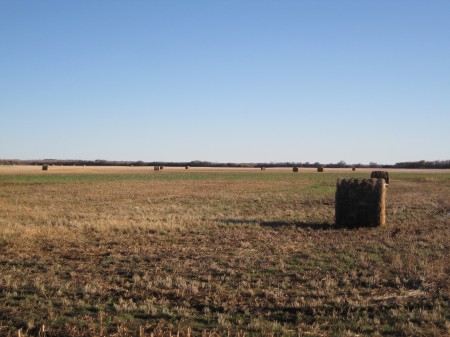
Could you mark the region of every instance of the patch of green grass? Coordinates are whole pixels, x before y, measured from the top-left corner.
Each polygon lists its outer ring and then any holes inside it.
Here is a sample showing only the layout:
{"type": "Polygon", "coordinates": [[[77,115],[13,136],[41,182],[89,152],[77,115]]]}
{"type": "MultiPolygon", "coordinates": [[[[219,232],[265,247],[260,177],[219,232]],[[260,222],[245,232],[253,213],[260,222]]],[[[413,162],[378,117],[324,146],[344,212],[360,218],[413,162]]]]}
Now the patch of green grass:
{"type": "Polygon", "coordinates": [[[102,174],[69,174],[65,175],[6,175],[0,176],[0,183],[19,184],[45,184],[68,183],[88,183],[97,182],[112,181],[129,180],[133,180],[133,175],[124,175],[102,174]]]}
{"type": "Polygon", "coordinates": [[[337,263],[337,269],[341,272],[347,272],[351,270],[355,264],[355,259],[350,256],[347,254],[343,253],[338,255],[339,259],[337,263]]]}
{"type": "Polygon", "coordinates": [[[111,256],[109,256],[105,258],[101,263],[102,265],[106,265],[113,264],[116,262],[115,258],[111,256]]]}
{"type": "Polygon", "coordinates": [[[437,174],[429,173],[393,173],[395,174],[390,174],[390,178],[397,179],[423,179],[421,178],[428,179],[439,179],[446,180],[450,179],[450,174],[441,173],[437,174]]]}
{"type": "MultiPolygon", "coordinates": [[[[337,179],[351,176],[337,173],[323,174],[293,174],[289,172],[284,172],[264,174],[253,172],[238,172],[234,173],[214,172],[171,173],[127,174],[47,174],[29,174],[7,175],[0,175],[0,183],[19,184],[41,184],[74,183],[111,182],[120,181],[174,181],[178,180],[193,181],[199,180],[208,181],[214,180],[237,181],[277,181],[281,180],[290,183],[295,183],[299,181],[307,181],[311,183],[311,187],[315,193],[327,193],[334,188],[337,179]]],[[[435,179],[450,180],[450,174],[391,174],[392,179],[435,179]]],[[[351,177],[356,178],[368,178],[367,174],[352,174],[351,177]]]]}
{"type": "Polygon", "coordinates": [[[68,323],[69,322],[69,318],[64,316],[58,316],[51,320],[50,321],[50,325],[55,327],[64,325],[68,323]]]}
{"type": "Polygon", "coordinates": [[[316,195],[328,195],[334,192],[335,191],[335,187],[333,183],[333,185],[327,184],[322,184],[320,185],[314,185],[310,186],[310,192],[315,194],[316,195]]]}
{"type": "Polygon", "coordinates": [[[263,175],[256,173],[213,173],[163,173],[153,174],[154,173],[145,174],[58,174],[53,175],[49,174],[40,175],[36,174],[4,175],[0,177],[0,183],[21,184],[44,184],[67,183],[81,183],[104,182],[127,181],[169,181],[184,180],[188,181],[203,180],[207,181],[216,180],[262,180],[285,179],[290,177],[285,173],[277,173],[269,175],[263,175]]]}

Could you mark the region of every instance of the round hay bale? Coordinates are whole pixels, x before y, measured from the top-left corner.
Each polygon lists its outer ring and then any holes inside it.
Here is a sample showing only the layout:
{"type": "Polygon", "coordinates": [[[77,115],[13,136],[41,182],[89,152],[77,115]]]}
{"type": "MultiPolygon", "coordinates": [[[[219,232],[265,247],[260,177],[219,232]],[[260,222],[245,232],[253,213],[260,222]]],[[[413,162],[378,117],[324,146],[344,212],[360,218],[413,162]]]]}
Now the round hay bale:
{"type": "Polygon", "coordinates": [[[159,167],[161,171],[164,167],[162,166],[161,166],[159,167]]]}
{"type": "Polygon", "coordinates": [[[369,227],[384,226],[386,223],[386,185],[383,179],[337,179],[335,198],[335,218],[337,226],[352,227],[369,227]]]}
{"type": "Polygon", "coordinates": [[[48,171],[48,166],[49,168],[48,164],[44,164],[42,167],[42,170],[47,171],[48,171]]]}
{"type": "Polygon", "coordinates": [[[372,171],[371,174],[371,178],[380,179],[384,179],[386,184],[389,185],[389,173],[386,171],[372,171]]]}
{"type": "Polygon", "coordinates": [[[299,172],[299,171],[298,167],[293,167],[292,171],[295,172],[299,172]]]}
{"type": "Polygon", "coordinates": [[[322,167],[318,167],[317,170],[317,172],[323,172],[324,170],[324,168],[322,167]]]}
{"type": "Polygon", "coordinates": [[[185,168],[187,171],[190,167],[191,166],[185,166],[185,168]]]}
{"type": "Polygon", "coordinates": [[[155,166],[154,169],[154,171],[159,171],[160,169],[160,167],[159,166],[155,166]]]}
{"type": "Polygon", "coordinates": [[[356,171],[356,168],[354,167],[353,166],[352,171],[356,171]]]}

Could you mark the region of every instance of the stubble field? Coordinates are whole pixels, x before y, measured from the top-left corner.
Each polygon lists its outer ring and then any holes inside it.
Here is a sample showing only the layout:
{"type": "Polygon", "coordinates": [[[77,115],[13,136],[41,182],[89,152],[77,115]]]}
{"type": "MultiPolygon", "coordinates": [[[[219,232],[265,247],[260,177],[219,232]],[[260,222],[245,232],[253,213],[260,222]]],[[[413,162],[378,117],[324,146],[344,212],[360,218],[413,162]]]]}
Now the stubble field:
{"type": "Polygon", "coordinates": [[[48,173],[35,166],[15,167],[0,167],[0,336],[116,336],[202,335],[399,336],[448,336],[450,332],[450,171],[390,171],[391,183],[388,189],[387,226],[383,228],[337,229],[333,228],[335,183],[338,177],[368,177],[371,170],[325,170],[324,174],[304,169],[296,174],[287,169],[228,169],[166,168],[158,173],[147,167],[110,168],[86,167],[50,167],[48,173]]]}

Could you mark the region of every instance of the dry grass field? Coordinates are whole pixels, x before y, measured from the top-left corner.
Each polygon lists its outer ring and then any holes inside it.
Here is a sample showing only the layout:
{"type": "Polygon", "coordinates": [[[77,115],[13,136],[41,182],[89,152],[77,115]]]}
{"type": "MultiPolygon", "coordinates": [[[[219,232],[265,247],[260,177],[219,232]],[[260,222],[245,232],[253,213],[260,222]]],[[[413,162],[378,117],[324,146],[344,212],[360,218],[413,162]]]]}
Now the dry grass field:
{"type": "Polygon", "coordinates": [[[167,336],[171,334],[217,336],[272,335],[319,336],[450,336],[450,171],[390,171],[391,183],[388,189],[387,226],[381,228],[334,229],[334,198],[336,179],[340,177],[368,177],[371,170],[336,169],[318,173],[313,169],[292,173],[291,169],[191,169],[165,167],[163,171],[153,171],[153,167],[49,167],[49,171],[42,171],[40,166],[0,167],[0,336],[167,336]]]}

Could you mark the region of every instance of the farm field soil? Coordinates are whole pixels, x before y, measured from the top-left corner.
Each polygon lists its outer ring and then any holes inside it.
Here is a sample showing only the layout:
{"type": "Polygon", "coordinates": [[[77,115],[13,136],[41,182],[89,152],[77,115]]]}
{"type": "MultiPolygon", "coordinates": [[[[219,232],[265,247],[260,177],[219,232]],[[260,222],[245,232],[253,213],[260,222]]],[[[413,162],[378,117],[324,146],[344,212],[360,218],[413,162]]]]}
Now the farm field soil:
{"type": "Polygon", "coordinates": [[[450,171],[389,170],[391,176],[387,204],[387,226],[378,228],[334,229],[334,198],[336,179],[340,177],[368,177],[371,170],[325,170],[324,174],[301,168],[298,174],[286,169],[235,169],[167,168],[157,173],[147,167],[50,167],[47,173],[37,167],[15,167],[0,167],[0,336],[168,336],[177,332],[181,335],[212,335],[397,336],[448,336],[450,332],[450,257],[450,171]]]}

